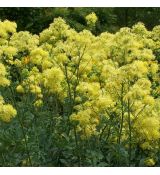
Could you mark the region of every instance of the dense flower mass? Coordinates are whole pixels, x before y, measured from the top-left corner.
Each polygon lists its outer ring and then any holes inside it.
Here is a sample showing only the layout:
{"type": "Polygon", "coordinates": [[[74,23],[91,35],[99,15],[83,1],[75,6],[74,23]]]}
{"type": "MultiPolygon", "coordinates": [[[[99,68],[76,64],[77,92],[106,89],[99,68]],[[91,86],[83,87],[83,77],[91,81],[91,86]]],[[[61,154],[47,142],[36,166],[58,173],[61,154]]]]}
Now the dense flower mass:
{"type": "MultiPolygon", "coordinates": [[[[18,114],[21,110],[22,103],[30,113],[35,114],[34,122],[42,120],[46,121],[52,120],[45,126],[55,140],[59,139],[55,145],[60,145],[60,140],[64,137],[67,139],[75,140],[76,148],[85,150],[85,145],[92,147],[97,142],[102,153],[108,150],[106,154],[111,155],[110,150],[114,147],[119,151],[124,151],[128,163],[124,163],[125,166],[132,165],[131,161],[136,161],[136,165],[143,161],[143,166],[155,166],[158,160],[156,156],[159,150],[160,132],[160,74],[158,61],[156,57],[157,53],[160,48],[160,26],[154,27],[152,31],[148,31],[142,23],[138,23],[131,28],[125,27],[120,29],[117,33],[113,34],[105,32],[98,36],[93,35],[90,31],[86,30],[78,32],[68,26],[62,18],[57,18],[50,26],[38,35],[33,35],[28,32],[16,32],[16,24],[8,21],[0,22],[0,87],[11,86],[9,93],[13,95],[11,103],[16,104],[16,110],[9,104],[5,104],[2,96],[0,99],[0,120],[8,122],[18,114]],[[142,157],[131,157],[137,154],[142,157]],[[91,140],[93,145],[88,145],[91,140]],[[84,145],[80,148],[80,142],[84,145]],[[58,126],[59,123],[64,126],[58,126]],[[106,145],[101,148],[102,144],[106,145]]],[[[87,24],[94,25],[97,20],[97,16],[93,13],[86,16],[87,24]]],[[[29,119],[25,119],[25,113],[23,117],[24,122],[24,126],[29,127],[27,123],[29,119]]],[[[80,159],[80,152],[72,151],[77,153],[78,161],[83,161],[82,156],[80,159]]],[[[2,89],[2,94],[7,101],[7,95],[2,89]]],[[[103,159],[111,162],[112,157],[103,159]]],[[[34,128],[34,133],[39,130],[34,128]]],[[[30,129],[26,129],[29,135],[30,129]]],[[[25,135],[25,143],[27,140],[25,135]]],[[[35,139],[38,139],[38,134],[35,139]]]]}
{"type": "Polygon", "coordinates": [[[10,84],[10,81],[6,78],[6,74],[7,74],[5,66],[1,63],[0,64],[0,86],[6,86],[10,84]]]}
{"type": "MultiPolygon", "coordinates": [[[[9,104],[5,104],[2,96],[0,94],[0,120],[7,122],[9,122],[12,118],[16,116],[17,112],[16,111],[13,107],[13,106],[9,104]]],[[[0,86],[8,86],[10,85],[10,81],[6,78],[6,74],[7,74],[5,66],[1,63],[0,64],[0,86]]]]}
{"type": "Polygon", "coordinates": [[[97,17],[95,13],[92,13],[86,16],[87,25],[88,24],[90,26],[95,25],[95,23],[96,23],[98,18],[97,17]]]}
{"type": "Polygon", "coordinates": [[[0,119],[5,122],[9,122],[12,118],[16,116],[17,112],[16,111],[12,106],[13,105],[8,104],[4,104],[3,98],[0,96],[0,119]]]}

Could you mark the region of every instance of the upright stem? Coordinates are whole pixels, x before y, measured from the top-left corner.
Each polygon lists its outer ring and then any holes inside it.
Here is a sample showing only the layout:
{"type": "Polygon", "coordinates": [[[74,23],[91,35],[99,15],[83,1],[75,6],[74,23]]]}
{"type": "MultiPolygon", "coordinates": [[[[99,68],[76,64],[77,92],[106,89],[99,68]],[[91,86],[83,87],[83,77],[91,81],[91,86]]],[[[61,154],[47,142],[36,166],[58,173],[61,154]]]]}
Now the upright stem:
{"type": "Polygon", "coordinates": [[[4,155],[5,154],[1,153],[3,161],[2,165],[3,167],[7,166],[4,155]]]}
{"type": "MultiPolygon", "coordinates": [[[[79,59],[77,64],[76,67],[74,74],[76,74],[76,82],[75,86],[71,88],[71,82],[72,76],[69,80],[68,74],[67,65],[64,65],[65,69],[65,74],[68,88],[69,104],[68,122],[69,128],[68,134],[69,136],[70,128],[70,123],[69,116],[72,114],[75,103],[76,93],[76,89],[79,83],[79,68],[82,58],[84,54],[84,52],[86,48],[86,46],[85,46],[83,51],[81,55],[79,50],[79,59]]],[[[76,128],[74,125],[74,135],[76,144],[77,154],[79,165],[80,167],[81,165],[80,150],[80,148],[78,144],[78,141],[76,128]]]]}
{"type": "Polygon", "coordinates": [[[77,151],[78,162],[79,168],[81,166],[81,162],[80,153],[78,142],[77,133],[75,126],[74,129],[74,133],[76,145],[76,150],[77,148],[76,152],[77,151]]]}
{"type": "Polygon", "coordinates": [[[71,110],[72,107],[72,96],[71,91],[70,82],[68,76],[67,66],[65,64],[65,74],[67,82],[68,89],[69,99],[70,100],[69,103],[70,103],[69,110],[69,116],[71,113],[72,108],[71,110]]]}
{"type": "MultiPolygon", "coordinates": [[[[22,132],[24,138],[26,153],[27,151],[28,158],[30,165],[31,167],[32,165],[32,163],[30,153],[28,147],[28,145],[25,132],[23,124],[23,122],[22,122],[19,114],[17,114],[17,118],[20,124],[22,132]]],[[[15,109],[18,109],[15,98],[12,88],[10,87],[11,92],[12,94],[14,106],[17,108],[15,109]]]]}
{"type": "Polygon", "coordinates": [[[119,136],[118,140],[118,144],[122,143],[121,142],[122,131],[123,127],[124,117],[124,107],[123,96],[124,86],[122,82],[121,98],[120,101],[121,99],[121,114],[120,127],[119,136]]]}
{"type": "Polygon", "coordinates": [[[67,136],[68,134],[69,136],[71,128],[70,123],[70,119],[69,118],[72,112],[72,95],[71,90],[70,81],[68,76],[67,65],[65,65],[65,74],[68,88],[69,103],[69,107],[67,103],[67,106],[69,109],[69,113],[67,110],[67,118],[68,116],[67,120],[68,124],[67,123],[68,127],[67,136]]]}
{"type": "Polygon", "coordinates": [[[132,131],[131,124],[130,111],[130,102],[128,99],[127,111],[128,109],[128,122],[129,136],[129,152],[128,150],[129,158],[129,167],[131,163],[131,150],[132,142],[131,144],[132,138],[132,134],[131,136],[132,131]]]}
{"type": "Polygon", "coordinates": [[[22,133],[24,138],[26,151],[28,156],[28,161],[29,159],[30,166],[32,166],[32,163],[30,153],[28,147],[27,139],[26,138],[26,134],[25,133],[23,124],[19,116],[18,115],[18,119],[22,130],[22,133]]]}

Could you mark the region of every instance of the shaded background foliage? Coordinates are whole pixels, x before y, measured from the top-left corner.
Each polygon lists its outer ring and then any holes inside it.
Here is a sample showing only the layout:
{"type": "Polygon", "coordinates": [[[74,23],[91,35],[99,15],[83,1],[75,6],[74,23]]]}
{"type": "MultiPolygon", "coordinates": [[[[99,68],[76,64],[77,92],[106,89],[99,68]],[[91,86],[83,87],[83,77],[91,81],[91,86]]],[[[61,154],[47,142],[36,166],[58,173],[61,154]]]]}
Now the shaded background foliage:
{"type": "Polygon", "coordinates": [[[45,28],[49,26],[49,25],[53,20],[53,18],[58,17],[60,16],[64,18],[69,25],[79,31],[83,30],[86,26],[85,16],[91,12],[95,12],[99,19],[93,32],[94,34],[98,34],[107,30],[107,31],[111,32],[115,32],[120,28],[126,26],[130,27],[131,26],[140,21],[144,23],[148,29],[152,29],[155,25],[159,25],[160,23],[160,8],[72,8],[68,7],[62,8],[18,8],[20,7],[13,8],[9,8],[5,7],[7,8],[0,8],[0,19],[2,20],[6,19],[14,21],[18,24],[18,30],[27,30],[31,32],[32,33],[36,33],[36,34],[40,32],[45,28]]]}

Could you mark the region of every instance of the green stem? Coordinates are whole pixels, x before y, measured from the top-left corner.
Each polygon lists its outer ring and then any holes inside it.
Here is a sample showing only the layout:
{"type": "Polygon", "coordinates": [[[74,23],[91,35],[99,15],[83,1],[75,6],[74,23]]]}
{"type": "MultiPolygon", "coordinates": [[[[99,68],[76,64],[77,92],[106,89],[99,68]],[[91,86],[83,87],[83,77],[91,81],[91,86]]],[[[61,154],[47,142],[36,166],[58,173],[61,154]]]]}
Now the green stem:
{"type": "MultiPolygon", "coordinates": [[[[26,153],[27,151],[28,158],[30,165],[31,167],[32,165],[32,163],[30,153],[28,147],[28,145],[25,132],[23,122],[22,122],[19,114],[17,114],[17,118],[21,127],[22,133],[24,138],[26,153]]],[[[15,98],[12,88],[10,87],[11,92],[13,99],[12,97],[14,105],[16,108],[17,109],[18,109],[15,98]]]]}
{"type": "Polygon", "coordinates": [[[121,142],[122,131],[123,127],[124,119],[124,106],[123,97],[124,85],[122,84],[121,98],[121,114],[120,127],[119,136],[118,140],[118,144],[122,143],[121,142]]]}
{"type": "Polygon", "coordinates": [[[128,109],[128,122],[129,136],[129,152],[128,150],[129,158],[129,167],[131,163],[131,150],[132,142],[131,144],[132,138],[132,134],[131,136],[132,131],[131,124],[130,109],[130,102],[128,99],[127,111],[128,109]]]}
{"type": "Polygon", "coordinates": [[[67,82],[68,89],[69,99],[69,105],[70,103],[69,110],[69,116],[71,114],[72,102],[72,98],[71,91],[70,82],[68,76],[67,66],[65,64],[65,74],[67,82]]]}
{"type": "Polygon", "coordinates": [[[41,157],[41,152],[40,147],[38,134],[37,129],[38,123],[37,122],[37,118],[35,117],[37,117],[35,113],[34,115],[34,122],[33,127],[35,134],[35,139],[37,146],[38,150],[36,150],[38,154],[38,157],[40,155],[41,157]]]}
{"type": "Polygon", "coordinates": [[[81,164],[80,152],[79,148],[77,134],[75,126],[74,129],[74,133],[76,145],[76,147],[77,151],[76,149],[78,160],[78,164],[80,168],[81,164]]]}
{"type": "Polygon", "coordinates": [[[2,155],[3,163],[3,167],[7,166],[4,155],[5,154],[1,153],[2,155]]]}

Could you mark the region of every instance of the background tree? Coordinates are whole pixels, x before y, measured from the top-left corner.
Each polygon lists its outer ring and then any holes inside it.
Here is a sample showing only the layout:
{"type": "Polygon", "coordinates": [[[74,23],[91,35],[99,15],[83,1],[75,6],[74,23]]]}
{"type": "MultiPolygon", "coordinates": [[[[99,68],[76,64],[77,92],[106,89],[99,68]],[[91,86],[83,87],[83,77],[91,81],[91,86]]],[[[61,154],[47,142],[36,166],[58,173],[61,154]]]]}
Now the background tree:
{"type": "Polygon", "coordinates": [[[136,23],[140,21],[144,23],[148,29],[152,29],[156,25],[160,25],[160,8],[92,8],[94,7],[88,8],[73,8],[69,7],[61,8],[21,8],[17,7],[15,8],[0,8],[0,17],[2,21],[6,19],[11,20],[16,22],[18,26],[18,30],[27,30],[33,33],[37,33],[41,32],[45,27],[46,29],[53,20],[52,19],[60,16],[64,18],[67,23],[73,28],[79,31],[83,30],[87,25],[84,17],[92,12],[95,12],[98,18],[98,22],[97,22],[93,32],[95,34],[99,34],[104,31],[115,32],[120,28],[126,26],[130,27],[136,23]]]}

